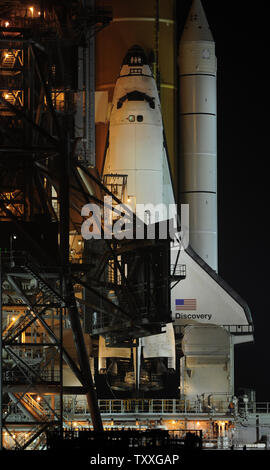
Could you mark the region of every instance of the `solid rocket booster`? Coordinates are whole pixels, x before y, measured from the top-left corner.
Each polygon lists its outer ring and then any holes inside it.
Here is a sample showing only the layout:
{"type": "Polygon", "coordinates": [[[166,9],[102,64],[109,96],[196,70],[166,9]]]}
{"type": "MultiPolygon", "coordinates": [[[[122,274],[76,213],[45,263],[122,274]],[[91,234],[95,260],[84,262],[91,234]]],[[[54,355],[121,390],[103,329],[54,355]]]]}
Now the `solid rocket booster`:
{"type": "Polygon", "coordinates": [[[181,203],[189,204],[189,219],[190,223],[189,232],[190,244],[194,251],[216,272],[218,268],[217,229],[217,138],[216,115],[216,67],[215,44],[200,0],[194,0],[179,44],[179,60],[180,114],[180,140],[181,144],[180,181],[181,203]]]}

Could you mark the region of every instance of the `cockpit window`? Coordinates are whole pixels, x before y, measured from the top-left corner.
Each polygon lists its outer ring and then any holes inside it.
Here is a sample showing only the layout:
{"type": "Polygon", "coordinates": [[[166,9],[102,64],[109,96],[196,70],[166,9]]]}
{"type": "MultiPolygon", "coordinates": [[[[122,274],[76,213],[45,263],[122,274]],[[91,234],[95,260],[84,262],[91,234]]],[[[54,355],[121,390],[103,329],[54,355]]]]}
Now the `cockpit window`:
{"type": "Polygon", "coordinates": [[[144,93],[138,91],[135,91],[127,93],[127,100],[130,101],[144,101],[145,97],[144,99],[144,93]]]}
{"type": "Polygon", "coordinates": [[[139,56],[137,56],[133,57],[133,55],[130,59],[130,63],[133,64],[141,64],[142,62],[142,58],[139,56]]]}
{"type": "Polygon", "coordinates": [[[147,101],[151,109],[155,109],[155,101],[154,97],[151,97],[145,93],[140,92],[142,91],[135,90],[133,91],[128,93],[120,98],[117,103],[117,109],[120,109],[125,101],[127,100],[130,101],[147,101]]]}
{"type": "Polygon", "coordinates": [[[130,74],[142,74],[142,68],[130,68],[130,74]]]}

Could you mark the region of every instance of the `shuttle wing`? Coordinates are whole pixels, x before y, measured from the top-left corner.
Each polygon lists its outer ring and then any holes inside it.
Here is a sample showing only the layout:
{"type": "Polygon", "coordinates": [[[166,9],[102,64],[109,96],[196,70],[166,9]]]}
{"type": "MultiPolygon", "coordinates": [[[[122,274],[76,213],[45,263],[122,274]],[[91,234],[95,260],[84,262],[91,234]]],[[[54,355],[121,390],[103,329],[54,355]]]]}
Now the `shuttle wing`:
{"type": "MultiPolygon", "coordinates": [[[[186,269],[186,278],[173,286],[171,294],[171,304],[173,317],[176,325],[204,324],[205,325],[219,325],[225,327],[234,337],[234,343],[248,342],[253,340],[253,326],[251,314],[248,306],[244,300],[213,270],[189,247],[185,250],[182,250],[178,259],[178,264],[184,265],[186,269]]],[[[178,248],[172,250],[172,264],[177,255],[178,248]]]]}

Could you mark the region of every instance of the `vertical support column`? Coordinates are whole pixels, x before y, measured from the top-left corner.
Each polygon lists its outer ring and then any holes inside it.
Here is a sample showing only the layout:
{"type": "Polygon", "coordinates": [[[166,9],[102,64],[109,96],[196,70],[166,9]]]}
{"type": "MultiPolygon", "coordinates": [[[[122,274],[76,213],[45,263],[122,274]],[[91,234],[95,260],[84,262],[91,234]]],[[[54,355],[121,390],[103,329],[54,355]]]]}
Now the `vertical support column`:
{"type": "Polygon", "coordinates": [[[60,405],[60,411],[59,415],[60,421],[59,425],[60,435],[61,440],[63,437],[63,315],[64,307],[63,307],[59,309],[59,322],[60,320],[59,331],[60,335],[59,336],[60,343],[59,354],[59,366],[60,378],[59,376],[60,382],[60,391],[59,395],[60,405]]]}
{"type": "Polygon", "coordinates": [[[86,348],[80,319],[76,304],[76,300],[73,292],[72,285],[67,284],[68,292],[69,290],[68,303],[69,313],[71,325],[72,330],[77,352],[78,358],[79,363],[83,378],[83,385],[86,389],[86,396],[90,412],[93,425],[95,431],[103,431],[103,426],[102,421],[98,405],[98,401],[94,387],[88,356],[86,348]]]}
{"type": "Polygon", "coordinates": [[[2,400],[3,394],[2,385],[3,387],[2,374],[2,322],[2,271],[2,254],[0,249],[0,451],[3,450],[3,404],[2,400]]]}
{"type": "Polygon", "coordinates": [[[79,159],[82,160],[84,159],[85,137],[85,127],[86,125],[85,120],[86,118],[84,110],[85,98],[85,83],[84,85],[85,77],[85,72],[84,68],[85,60],[85,48],[81,47],[78,47],[78,64],[77,81],[78,79],[77,90],[75,96],[76,110],[74,116],[74,134],[76,141],[77,139],[76,153],[79,159]]]}
{"type": "Polygon", "coordinates": [[[68,311],[79,363],[83,379],[83,385],[86,389],[86,395],[93,424],[94,430],[99,431],[103,430],[102,420],[100,414],[96,394],[94,388],[91,371],[83,334],[81,322],[73,289],[72,281],[70,280],[69,263],[69,190],[70,168],[70,159],[69,136],[65,136],[62,140],[62,146],[63,150],[60,155],[61,169],[59,172],[60,182],[60,246],[61,260],[63,268],[63,292],[66,306],[68,311]]]}
{"type": "Polygon", "coordinates": [[[234,339],[233,335],[229,334],[230,348],[229,367],[229,392],[232,397],[234,394],[234,339]]]}
{"type": "MultiPolygon", "coordinates": [[[[95,165],[95,35],[94,26],[90,26],[89,33],[87,40],[87,47],[85,51],[85,116],[86,148],[86,157],[89,165],[95,165]]],[[[95,0],[86,0],[86,4],[89,9],[91,14],[94,15],[95,5],[95,0]]]]}
{"type": "Polygon", "coordinates": [[[133,348],[134,362],[135,382],[135,396],[138,397],[139,397],[140,387],[140,376],[141,356],[141,339],[139,338],[135,340],[135,347],[133,348]]]}
{"type": "Polygon", "coordinates": [[[51,411],[52,409],[51,419],[53,419],[55,410],[55,396],[53,393],[51,396],[51,411]]]}
{"type": "Polygon", "coordinates": [[[62,141],[62,146],[63,150],[60,154],[60,159],[61,165],[59,169],[59,179],[60,195],[59,199],[60,205],[60,253],[62,266],[64,267],[64,277],[66,273],[65,270],[67,270],[69,262],[69,198],[69,188],[70,166],[69,136],[67,135],[62,141]]]}

